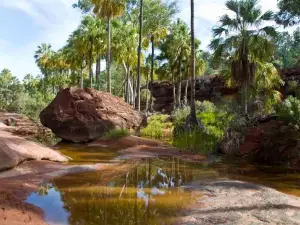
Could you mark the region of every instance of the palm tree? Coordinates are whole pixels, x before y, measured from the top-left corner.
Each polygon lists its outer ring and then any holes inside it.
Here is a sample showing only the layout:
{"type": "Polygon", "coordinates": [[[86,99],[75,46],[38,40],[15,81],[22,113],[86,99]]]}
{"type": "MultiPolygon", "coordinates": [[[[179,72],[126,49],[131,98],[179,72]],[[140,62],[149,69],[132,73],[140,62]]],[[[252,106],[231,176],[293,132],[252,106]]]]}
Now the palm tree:
{"type": "Polygon", "coordinates": [[[140,0],[140,5],[139,22],[139,38],[138,55],[138,59],[137,76],[137,91],[136,108],[139,112],[140,110],[140,90],[141,72],[141,58],[142,44],[142,40],[143,22],[143,0],[140,0]]]}
{"type": "Polygon", "coordinates": [[[191,0],[191,60],[191,67],[190,71],[191,75],[191,94],[190,105],[191,109],[190,118],[190,126],[196,126],[198,125],[198,121],[196,115],[195,93],[195,82],[196,76],[195,57],[195,42],[194,23],[194,0],[191,0]]]}
{"type": "Polygon", "coordinates": [[[131,79],[131,71],[137,66],[138,58],[136,51],[138,47],[138,36],[136,27],[132,26],[133,25],[124,21],[119,21],[114,25],[117,27],[116,32],[113,38],[113,44],[112,48],[113,52],[113,56],[116,60],[119,65],[123,65],[124,70],[125,88],[125,99],[127,103],[133,104],[134,99],[132,99],[134,94],[131,79]]]}
{"type": "Polygon", "coordinates": [[[38,48],[35,53],[34,57],[36,61],[36,62],[39,67],[41,71],[45,76],[47,78],[49,74],[50,60],[54,52],[50,44],[42,43],[42,44],[38,46],[38,48]]]}
{"type": "Polygon", "coordinates": [[[182,73],[185,67],[186,68],[188,60],[186,59],[190,58],[190,37],[189,33],[190,33],[188,26],[181,20],[179,18],[176,22],[171,25],[170,31],[165,40],[160,46],[161,53],[158,58],[161,60],[168,60],[168,63],[164,63],[159,70],[159,75],[164,71],[169,70],[171,75],[171,79],[173,84],[173,92],[174,102],[178,108],[181,104],[181,82],[183,77],[182,73]],[[177,83],[177,88],[175,86],[177,83]],[[178,91],[176,95],[176,90],[178,91]]]}
{"type": "MultiPolygon", "coordinates": [[[[150,40],[151,44],[151,66],[150,79],[150,83],[153,83],[154,79],[154,64],[155,58],[154,53],[155,49],[155,45],[159,44],[161,40],[167,36],[168,29],[173,15],[177,12],[176,2],[164,3],[160,0],[149,0],[145,1],[144,8],[144,35],[150,40]]],[[[151,94],[150,105],[150,110],[153,111],[153,99],[151,94]]]]}
{"type": "Polygon", "coordinates": [[[126,7],[126,0],[91,0],[92,4],[95,6],[93,12],[94,10],[94,13],[102,18],[105,18],[107,21],[107,36],[108,34],[107,41],[107,60],[106,58],[107,63],[106,67],[107,73],[107,91],[111,93],[111,20],[114,18],[119,16],[123,14],[126,7]]]}
{"type": "Polygon", "coordinates": [[[248,88],[254,78],[256,71],[257,61],[264,62],[269,61],[274,49],[273,39],[277,34],[273,26],[268,26],[260,27],[265,21],[269,21],[273,19],[273,13],[269,11],[262,13],[261,9],[258,5],[258,0],[230,0],[225,3],[227,8],[235,15],[231,16],[227,14],[221,17],[219,26],[213,29],[214,38],[209,47],[214,50],[214,58],[217,62],[222,58],[231,62],[231,74],[232,76],[242,88],[243,98],[243,111],[246,116],[248,113],[248,88]]]}

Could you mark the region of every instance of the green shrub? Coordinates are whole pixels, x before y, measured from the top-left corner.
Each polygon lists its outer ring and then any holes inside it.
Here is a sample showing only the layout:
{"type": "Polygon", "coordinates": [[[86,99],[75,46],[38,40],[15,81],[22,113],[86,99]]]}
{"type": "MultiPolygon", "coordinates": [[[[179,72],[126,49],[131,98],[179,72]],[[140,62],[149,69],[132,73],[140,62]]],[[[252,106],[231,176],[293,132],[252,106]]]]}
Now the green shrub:
{"type": "Polygon", "coordinates": [[[119,138],[130,136],[130,132],[126,129],[114,129],[116,130],[112,130],[106,133],[104,137],[107,140],[112,140],[121,139],[119,138]]]}
{"type": "Polygon", "coordinates": [[[199,130],[191,132],[183,132],[179,135],[174,138],[173,143],[174,146],[185,150],[197,153],[207,154],[212,152],[218,142],[218,138],[214,137],[216,136],[211,135],[199,130]]]}
{"type": "Polygon", "coordinates": [[[223,139],[231,123],[235,116],[234,114],[229,112],[222,107],[217,107],[213,103],[208,101],[198,102],[196,104],[197,117],[205,129],[201,130],[196,130],[192,132],[185,132],[185,118],[189,113],[190,109],[187,107],[182,109],[178,109],[172,114],[174,121],[175,128],[174,129],[174,137],[173,144],[177,147],[191,151],[204,153],[206,154],[213,151],[218,143],[223,139]]]}
{"type": "Polygon", "coordinates": [[[167,120],[169,116],[167,115],[162,115],[164,114],[161,115],[154,115],[148,118],[148,126],[141,130],[141,132],[142,136],[149,137],[153,138],[160,139],[164,137],[172,136],[173,126],[172,122],[168,122],[167,120]]]}
{"type": "Polygon", "coordinates": [[[287,124],[300,125],[300,100],[294,97],[290,96],[286,99],[276,107],[276,114],[278,115],[279,119],[283,121],[287,124]]]}

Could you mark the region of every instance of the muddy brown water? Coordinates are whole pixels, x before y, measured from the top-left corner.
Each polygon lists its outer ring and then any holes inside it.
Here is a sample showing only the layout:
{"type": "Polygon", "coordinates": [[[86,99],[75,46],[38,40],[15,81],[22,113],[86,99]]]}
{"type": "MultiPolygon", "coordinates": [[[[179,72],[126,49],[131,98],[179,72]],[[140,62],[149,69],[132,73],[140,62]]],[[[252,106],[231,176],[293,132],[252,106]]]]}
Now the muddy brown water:
{"type": "MultiPolygon", "coordinates": [[[[173,157],[146,159],[138,164],[129,160],[123,162],[121,166],[112,167],[103,171],[96,171],[73,174],[55,178],[49,183],[41,184],[39,191],[30,195],[26,201],[43,209],[46,221],[51,225],[92,225],[141,224],[148,225],[171,224],[175,221],[180,211],[192,203],[202,195],[199,191],[188,188],[188,184],[193,181],[226,178],[250,182],[264,185],[292,195],[300,196],[300,171],[281,169],[277,169],[252,165],[243,161],[233,160],[223,160],[219,162],[210,164],[185,162],[173,157]]],[[[84,164],[108,162],[117,156],[117,152],[107,149],[85,148],[79,145],[65,145],[58,148],[65,154],[74,158],[76,162],[84,164]]]]}

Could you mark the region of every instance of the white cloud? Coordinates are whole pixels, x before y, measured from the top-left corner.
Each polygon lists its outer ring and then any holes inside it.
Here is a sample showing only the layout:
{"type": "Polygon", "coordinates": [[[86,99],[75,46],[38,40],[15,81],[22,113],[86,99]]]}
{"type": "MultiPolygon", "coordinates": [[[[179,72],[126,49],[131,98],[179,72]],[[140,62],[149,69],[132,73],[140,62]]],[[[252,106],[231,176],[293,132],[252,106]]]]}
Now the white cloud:
{"type": "MultiPolygon", "coordinates": [[[[206,49],[212,37],[212,33],[211,31],[214,25],[216,25],[221,16],[227,13],[229,13],[225,6],[226,0],[212,0],[208,1],[200,0],[195,0],[195,29],[197,37],[201,40],[202,43],[201,48],[206,49]]],[[[189,0],[178,0],[180,11],[178,16],[182,19],[188,24],[190,24],[190,5],[189,0]]],[[[261,0],[259,4],[261,5],[263,11],[271,10],[273,11],[277,11],[277,0],[261,0]]]]}
{"type": "MultiPolygon", "coordinates": [[[[28,18],[31,18],[37,30],[31,34],[32,38],[30,41],[19,48],[14,47],[16,43],[11,43],[10,40],[5,40],[2,38],[0,32],[0,49],[2,50],[0,53],[0,69],[6,67],[12,70],[14,74],[21,78],[27,73],[37,74],[39,71],[35,64],[33,57],[36,46],[44,42],[51,44],[55,50],[64,45],[70,33],[77,27],[80,22],[81,16],[80,12],[72,8],[72,4],[76,1],[74,0],[0,0],[0,8],[4,8],[10,10],[15,10],[20,11],[27,15],[28,18]]],[[[212,28],[223,14],[227,13],[225,6],[226,0],[195,0],[195,15],[196,19],[195,23],[197,36],[202,42],[202,48],[206,48],[210,41],[212,32],[211,33],[212,28]]],[[[179,0],[180,13],[177,15],[188,24],[190,24],[190,0],[179,0]]],[[[269,9],[273,10],[277,10],[277,0],[261,0],[260,3],[264,12],[269,9]]],[[[0,21],[0,25],[5,21],[0,21]]],[[[18,26],[18,24],[14,24],[14,26],[18,26]]]]}

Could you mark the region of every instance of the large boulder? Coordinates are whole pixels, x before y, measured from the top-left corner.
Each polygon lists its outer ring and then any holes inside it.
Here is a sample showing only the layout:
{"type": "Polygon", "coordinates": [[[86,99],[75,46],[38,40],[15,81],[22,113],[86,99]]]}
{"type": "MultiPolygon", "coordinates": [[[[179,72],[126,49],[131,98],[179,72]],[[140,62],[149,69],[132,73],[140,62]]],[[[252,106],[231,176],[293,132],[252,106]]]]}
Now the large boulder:
{"type": "Polygon", "coordinates": [[[92,141],[98,138],[106,132],[110,130],[119,128],[135,130],[139,129],[144,120],[142,115],[133,109],[130,105],[126,103],[120,98],[108,93],[99,91],[92,89],[84,89],[73,87],[60,91],[50,105],[43,110],[40,115],[41,123],[52,130],[57,136],[65,140],[78,143],[82,143],[92,141]]]}
{"type": "Polygon", "coordinates": [[[0,131],[0,171],[10,169],[25,161],[32,160],[47,160],[59,162],[67,162],[68,158],[56,151],[38,144],[34,142],[27,140],[21,137],[15,136],[9,133],[4,131],[0,131]]]}

